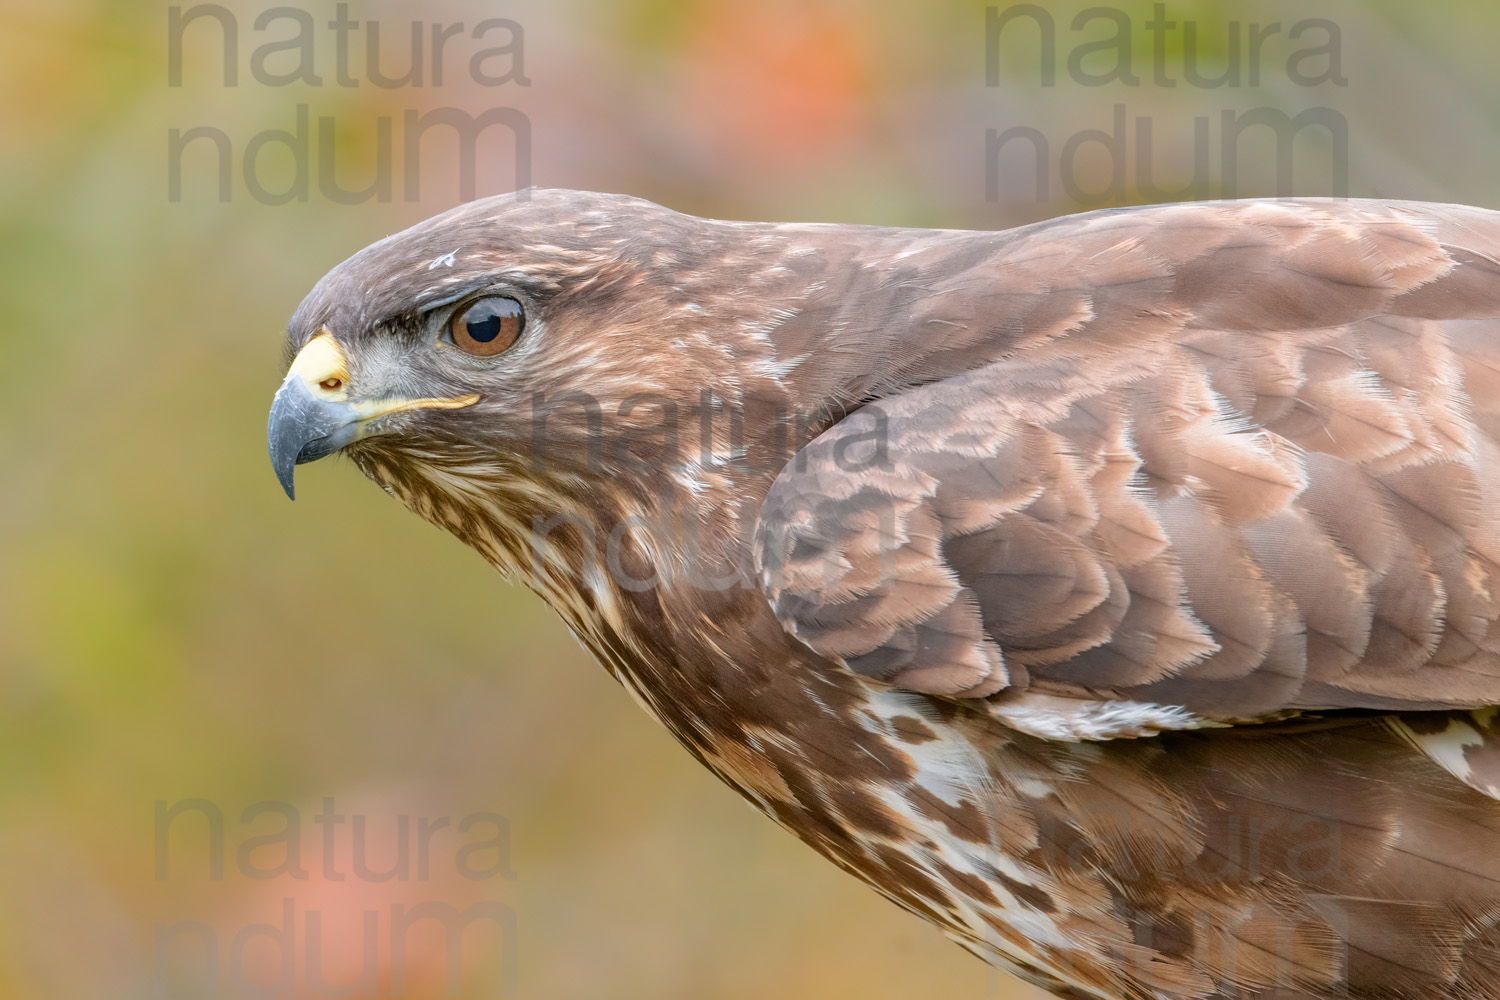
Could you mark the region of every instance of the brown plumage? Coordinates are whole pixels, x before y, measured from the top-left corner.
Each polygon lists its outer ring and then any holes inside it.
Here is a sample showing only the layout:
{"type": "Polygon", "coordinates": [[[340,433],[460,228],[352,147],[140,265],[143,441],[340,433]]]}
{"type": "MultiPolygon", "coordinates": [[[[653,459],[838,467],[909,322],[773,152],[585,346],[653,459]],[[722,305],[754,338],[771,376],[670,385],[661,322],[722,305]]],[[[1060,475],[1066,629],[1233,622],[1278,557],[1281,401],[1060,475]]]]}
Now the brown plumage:
{"type": "Polygon", "coordinates": [[[537,191],[472,203],[369,247],[330,273],[305,300],[288,329],[295,364],[271,414],[272,451],[280,472],[343,446],[367,476],[545,597],[607,668],[705,765],[814,848],[977,953],[1065,996],[1084,998],[1493,998],[1500,990],[1500,670],[1500,214],[1457,206],[1372,201],[1228,202],[1103,211],[998,233],[712,222],[614,195],[537,191]],[[488,301],[525,316],[485,351],[464,338],[500,328],[488,301]]]}

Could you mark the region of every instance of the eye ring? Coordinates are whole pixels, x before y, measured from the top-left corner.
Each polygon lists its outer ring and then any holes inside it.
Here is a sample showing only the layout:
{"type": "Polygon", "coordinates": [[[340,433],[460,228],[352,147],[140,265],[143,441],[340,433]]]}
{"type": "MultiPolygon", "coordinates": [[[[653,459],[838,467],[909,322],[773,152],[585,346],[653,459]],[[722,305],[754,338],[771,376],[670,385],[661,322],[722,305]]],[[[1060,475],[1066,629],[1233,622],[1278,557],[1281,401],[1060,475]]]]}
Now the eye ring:
{"type": "Polygon", "coordinates": [[[519,301],[509,296],[494,295],[472,300],[455,311],[449,322],[449,336],[454,346],[472,355],[487,357],[497,355],[511,347],[520,338],[525,326],[524,309],[519,301]]]}

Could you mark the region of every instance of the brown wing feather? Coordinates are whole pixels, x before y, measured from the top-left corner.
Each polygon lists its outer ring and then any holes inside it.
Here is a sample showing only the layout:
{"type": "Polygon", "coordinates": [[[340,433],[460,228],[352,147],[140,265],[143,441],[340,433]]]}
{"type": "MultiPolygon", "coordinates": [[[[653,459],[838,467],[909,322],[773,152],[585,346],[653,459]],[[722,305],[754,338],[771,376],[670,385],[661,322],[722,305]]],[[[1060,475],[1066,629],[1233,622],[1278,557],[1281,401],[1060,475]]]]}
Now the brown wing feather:
{"type": "Polygon", "coordinates": [[[1361,202],[1246,202],[1102,213],[1022,230],[934,286],[927,312],[951,317],[952,337],[896,339],[889,353],[917,386],[895,387],[814,439],[780,475],[762,509],[757,552],[764,585],[781,623],[810,646],[866,674],[918,692],[976,697],[1031,691],[1174,706],[1218,720],[1252,720],[1302,708],[1462,708],[1500,702],[1500,517],[1492,500],[1500,467],[1500,216],[1474,209],[1361,202]]]}

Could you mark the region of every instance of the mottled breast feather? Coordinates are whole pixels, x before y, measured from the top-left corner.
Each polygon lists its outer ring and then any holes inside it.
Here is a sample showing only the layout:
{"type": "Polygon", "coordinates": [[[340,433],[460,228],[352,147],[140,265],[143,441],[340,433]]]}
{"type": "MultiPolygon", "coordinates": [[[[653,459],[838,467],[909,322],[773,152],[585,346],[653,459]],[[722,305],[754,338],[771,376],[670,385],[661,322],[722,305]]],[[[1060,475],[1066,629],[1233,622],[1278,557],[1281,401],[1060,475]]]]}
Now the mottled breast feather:
{"type": "Polygon", "coordinates": [[[762,508],[755,553],[763,587],[786,630],[856,672],[915,692],[983,699],[1024,729],[1031,712],[1138,707],[1079,735],[1109,736],[1278,717],[1301,710],[1466,708],[1500,703],[1500,490],[1500,220],[1482,209],[1396,203],[1318,201],[1211,203],[1096,213],[1022,229],[949,282],[948,296],[967,296],[975,327],[942,338],[925,329],[908,333],[908,369],[923,370],[922,337],[944,374],[871,399],[806,446],[779,475],[762,508]],[[966,343],[966,364],[956,365],[947,344],[966,343]]]}

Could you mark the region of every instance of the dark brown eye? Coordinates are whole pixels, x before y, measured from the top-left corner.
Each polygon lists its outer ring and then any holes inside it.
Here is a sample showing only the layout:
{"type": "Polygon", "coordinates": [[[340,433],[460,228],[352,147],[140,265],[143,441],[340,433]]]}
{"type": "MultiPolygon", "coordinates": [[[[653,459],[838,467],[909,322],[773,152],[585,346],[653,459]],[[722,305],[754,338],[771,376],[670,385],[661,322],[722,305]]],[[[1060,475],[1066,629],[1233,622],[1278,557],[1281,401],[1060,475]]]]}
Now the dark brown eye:
{"type": "Polygon", "coordinates": [[[466,352],[481,356],[493,356],[505,351],[518,339],[524,327],[524,314],[521,304],[513,298],[501,296],[490,296],[474,301],[454,313],[450,326],[453,343],[466,352]]]}

